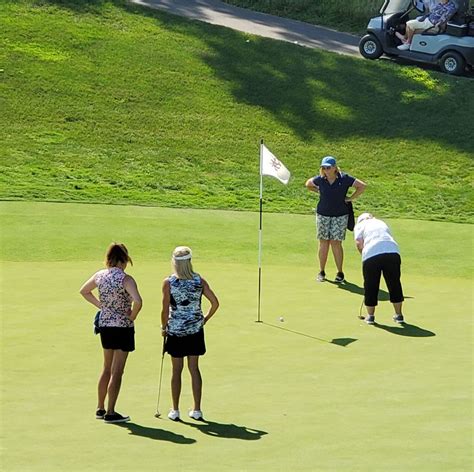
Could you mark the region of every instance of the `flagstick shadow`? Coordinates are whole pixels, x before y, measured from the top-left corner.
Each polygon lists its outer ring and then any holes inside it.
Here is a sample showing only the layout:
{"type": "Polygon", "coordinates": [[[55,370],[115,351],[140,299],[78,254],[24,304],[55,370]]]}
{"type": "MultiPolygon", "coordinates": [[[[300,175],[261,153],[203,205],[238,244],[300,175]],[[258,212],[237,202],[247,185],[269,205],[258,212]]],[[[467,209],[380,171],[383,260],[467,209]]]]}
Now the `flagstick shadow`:
{"type": "Polygon", "coordinates": [[[297,335],[306,337],[322,342],[330,344],[339,345],[337,346],[345,347],[354,342],[358,339],[350,338],[335,338],[330,341],[325,339],[320,338],[304,333],[303,333],[279,326],[262,321],[259,322],[259,323],[278,329],[292,333],[297,335]]]}

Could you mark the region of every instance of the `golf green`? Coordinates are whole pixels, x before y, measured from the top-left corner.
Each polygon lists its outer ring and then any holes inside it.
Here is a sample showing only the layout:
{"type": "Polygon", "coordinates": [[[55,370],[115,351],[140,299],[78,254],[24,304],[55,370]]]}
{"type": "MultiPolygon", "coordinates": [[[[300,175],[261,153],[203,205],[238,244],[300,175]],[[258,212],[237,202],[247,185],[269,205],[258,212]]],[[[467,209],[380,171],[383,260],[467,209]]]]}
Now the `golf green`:
{"type": "MultiPolygon", "coordinates": [[[[297,215],[264,214],[263,253],[262,323],[257,323],[257,297],[258,213],[75,204],[4,202],[0,204],[2,231],[2,469],[6,471],[131,471],[154,470],[189,471],[465,471],[472,470],[472,225],[406,220],[388,220],[402,252],[406,326],[395,326],[384,286],[377,312],[377,326],[368,326],[357,319],[362,298],[360,260],[348,233],[345,267],[347,284],[316,283],[316,243],[313,217],[297,215]],[[163,417],[155,419],[162,342],[159,330],[161,280],[170,273],[170,254],[174,247],[185,243],[194,249],[194,269],[206,277],[220,299],[221,307],[206,328],[207,354],[202,358],[204,423],[186,418],[191,402],[189,375],[184,371],[181,407],[184,422],[175,423],[165,418],[170,406],[170,362],[166,356],[159,409],[163,417]],[[77,293],[84,280],[101,267],[106,246],[114,239],[126,243],[135,264],[128,272],[136,278],[145,303],[136,325],[137,350],[129,357],[117,409],[133,419],[125,425],[107,425],[95,419],[96,383],[101,367],[100,340],[91,332],[94,309],[77,293]]],[[[336,274],[330,258],[328,276],[336,274]]]]}

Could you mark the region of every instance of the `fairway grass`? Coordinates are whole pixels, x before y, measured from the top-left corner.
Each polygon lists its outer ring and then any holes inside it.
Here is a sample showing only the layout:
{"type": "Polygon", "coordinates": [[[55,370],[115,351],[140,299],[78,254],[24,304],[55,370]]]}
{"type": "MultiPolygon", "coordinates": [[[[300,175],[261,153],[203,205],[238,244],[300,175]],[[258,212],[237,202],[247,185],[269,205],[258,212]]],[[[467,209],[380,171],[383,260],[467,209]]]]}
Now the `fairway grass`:
{"type": "MultiPolygon", "coordinates": [[[[257,310],[257,245],[258,213],[74,204],[2,202],[0,206],[2,229],[2,471],[147,471],[468,471],[472,469],[472,264],[471,225],[400,220],[389,221],[402,252],[407,327],[400,327],[391,322],[392,311],[384,291],[377,313],[378,326],[368,327],[357,319],[361,298],[360,260],[350,238],[345,242],[347,286],[314,282],[316,249],[313,216],[264,214],[264,234],[262,323],[255,323],[257,310]],[[161,344],[159,325],[161,280],[170,272],[169,257],[174,246],[188,243],[194,250],[194,268],[205,276],[220,298],[221,308],[205,329],[208,351],[201,361],[204,382],[203,409],[207,422],[195,422],[184,416],[191,403],[189,376],[185,371],[181,406],[183,423],[168,421],[170,364],[166,356],[160,409],[163,418],[155,419],[161,344]],[[101,363],[100,340],[91,333],[94,310],[77,293],[84,280],[100,267],[105,248],[112,239],[126,242],[135,264],[129,271],[137,280],[145,302],[137,323],[137,350],[130,355],[117,410],[133,417],[125,426],[106,425],[94,418],[96,383],[101,363]]],[[[331,259],[327,275],[336,274],[331,259]]]]}

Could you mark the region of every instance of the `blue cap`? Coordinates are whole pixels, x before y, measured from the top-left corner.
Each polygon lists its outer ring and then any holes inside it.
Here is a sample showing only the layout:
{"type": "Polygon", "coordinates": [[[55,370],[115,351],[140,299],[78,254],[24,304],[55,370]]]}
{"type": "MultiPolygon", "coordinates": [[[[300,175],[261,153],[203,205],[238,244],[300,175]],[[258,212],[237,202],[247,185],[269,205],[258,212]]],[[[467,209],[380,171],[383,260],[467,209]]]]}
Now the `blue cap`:
{"type": "Polygon", "coordinates": [[[326,166],[336,166],[336,160],[334,157],[330,156],[327,156],[323,158],[321,162],[321,167],[326,166]]]}

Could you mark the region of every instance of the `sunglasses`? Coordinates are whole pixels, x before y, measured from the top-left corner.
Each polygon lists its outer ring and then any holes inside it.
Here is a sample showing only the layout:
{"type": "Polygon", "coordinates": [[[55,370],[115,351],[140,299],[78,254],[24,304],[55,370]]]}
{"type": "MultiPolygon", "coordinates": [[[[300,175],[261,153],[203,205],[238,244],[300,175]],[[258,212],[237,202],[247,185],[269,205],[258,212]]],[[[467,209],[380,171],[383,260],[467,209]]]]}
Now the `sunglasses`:
{"type": "Polygon", "coordinates": [[[320,167],[324,170],[328,170],[332,168],[332,166],[322,166],[320,167]]]}

